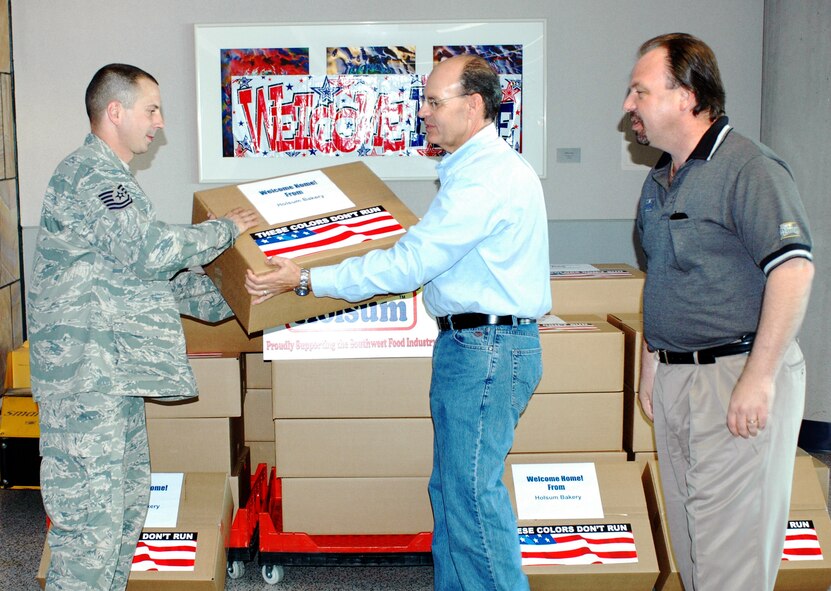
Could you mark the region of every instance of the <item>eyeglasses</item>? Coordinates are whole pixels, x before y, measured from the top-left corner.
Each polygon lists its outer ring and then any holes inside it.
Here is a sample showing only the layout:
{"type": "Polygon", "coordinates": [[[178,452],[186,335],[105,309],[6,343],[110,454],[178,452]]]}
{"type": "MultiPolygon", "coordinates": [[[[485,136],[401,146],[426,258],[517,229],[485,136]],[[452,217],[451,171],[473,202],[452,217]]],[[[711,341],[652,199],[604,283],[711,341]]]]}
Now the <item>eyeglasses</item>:
{"type": "Polygon", "coordinates": [[[431,110],[435,110],[446,102],[452,99],[468,96],[470,96],[470,93],[465,93],[457,95],[440,99],[430,98],[426,99],[426,103],[430,108],[431,110]]]}

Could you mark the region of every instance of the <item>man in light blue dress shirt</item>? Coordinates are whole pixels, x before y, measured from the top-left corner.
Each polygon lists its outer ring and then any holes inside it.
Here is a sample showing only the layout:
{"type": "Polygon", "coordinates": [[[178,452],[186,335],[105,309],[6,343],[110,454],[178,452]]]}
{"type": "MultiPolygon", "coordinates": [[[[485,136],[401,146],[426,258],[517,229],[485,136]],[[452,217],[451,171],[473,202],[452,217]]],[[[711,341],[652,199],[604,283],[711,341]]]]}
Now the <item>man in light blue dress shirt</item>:
{"type": "Polygon", "coordinates": [[[433,552],[435,590],[528,590],[528,581],[522,570],[516,523],[502,478],[505,458],[512,446],[515,427],[542,375],[541,351],[536,319],[551,310],[547,220],[541,183],[531,166],[498,136],[494,123],[502,97],[498,76],[483,58],[464,54],[438,63],[427,80],[425,101],[419,112],[427,128],[427,140],[448,152],[438,166],[441,187],[425,216],[388,250],[376,250],[332,266],[302,269],[288,259],[272,258],[273,271],[258,276],[249,271],[245,285],[258,303],[285,291],[359,301],[377,294],[411,292],[423,285],[424,304],[441,328],[434,347],[430,401],[434,432],[434,461],[429,490],[434,515],[433,552]]]}

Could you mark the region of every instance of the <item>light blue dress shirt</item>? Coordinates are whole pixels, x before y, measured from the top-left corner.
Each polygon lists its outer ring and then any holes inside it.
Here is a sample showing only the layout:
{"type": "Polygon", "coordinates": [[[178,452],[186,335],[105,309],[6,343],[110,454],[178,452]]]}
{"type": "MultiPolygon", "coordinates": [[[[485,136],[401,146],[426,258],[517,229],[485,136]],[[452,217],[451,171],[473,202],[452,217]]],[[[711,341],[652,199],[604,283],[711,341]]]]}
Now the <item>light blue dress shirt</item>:
{"type": "Polygon", "coordinates": [[[550,311],[549,254],[546,213],[542,188],[536,173],[529,164],[498,136],[494,125],[488,125],[467,141],[455,152],[444,157],[437,167],[441,188],[422,220],[414,226],[391,248],[374,250],[360,257],[349,258],[337,265],[312,268],[311,281],[314,295],[359,301],[378,294],[411,292],[422,286],[425,307],[434,316],[471,312],[537,318],[550,311]]]}

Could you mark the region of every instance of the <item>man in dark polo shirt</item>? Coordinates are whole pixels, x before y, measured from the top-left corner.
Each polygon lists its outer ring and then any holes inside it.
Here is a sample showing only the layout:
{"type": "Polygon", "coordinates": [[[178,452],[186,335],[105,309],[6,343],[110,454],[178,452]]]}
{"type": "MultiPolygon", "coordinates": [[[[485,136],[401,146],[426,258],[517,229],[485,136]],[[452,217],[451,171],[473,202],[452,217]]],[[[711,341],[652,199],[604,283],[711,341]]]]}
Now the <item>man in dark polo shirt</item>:
{"type": "Polygon", "coordinates": [[[804,408],[805,364],[795,337],[804,317],[814,273],[807,217],[788,165],[768,148],[733,131],[724,113],[725,95],[715,57],[706,43],[681,33],[659,36],[642,44],[624,105],[639,143],[651,145],[665,152],[644,182],[636,223],[648,264],[644,296],[644,346],[639,398],[644,411],[653,421],[673,550],[687,591],[772,590],[781,560],[789,507],[795,449],[804,408]]]}

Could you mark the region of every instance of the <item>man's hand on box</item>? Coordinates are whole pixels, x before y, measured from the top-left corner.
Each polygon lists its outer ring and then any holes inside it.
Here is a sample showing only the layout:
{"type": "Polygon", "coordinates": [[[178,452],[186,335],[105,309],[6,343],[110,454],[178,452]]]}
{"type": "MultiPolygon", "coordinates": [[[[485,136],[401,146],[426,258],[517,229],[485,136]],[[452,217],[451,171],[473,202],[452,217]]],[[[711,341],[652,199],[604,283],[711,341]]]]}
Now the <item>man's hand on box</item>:
{"type": "Polygon", "coordinates": [[[291,291],[300,284],[300,267],[289,259],[275,256],[268,259],[267,264],[274,269],[263,274],[255,274],[251,269],[247,269],[245,284],[246,289],[250,295],[254,296],[252,304],[258,304],[269,299],[273,296],[291,291]]]}

